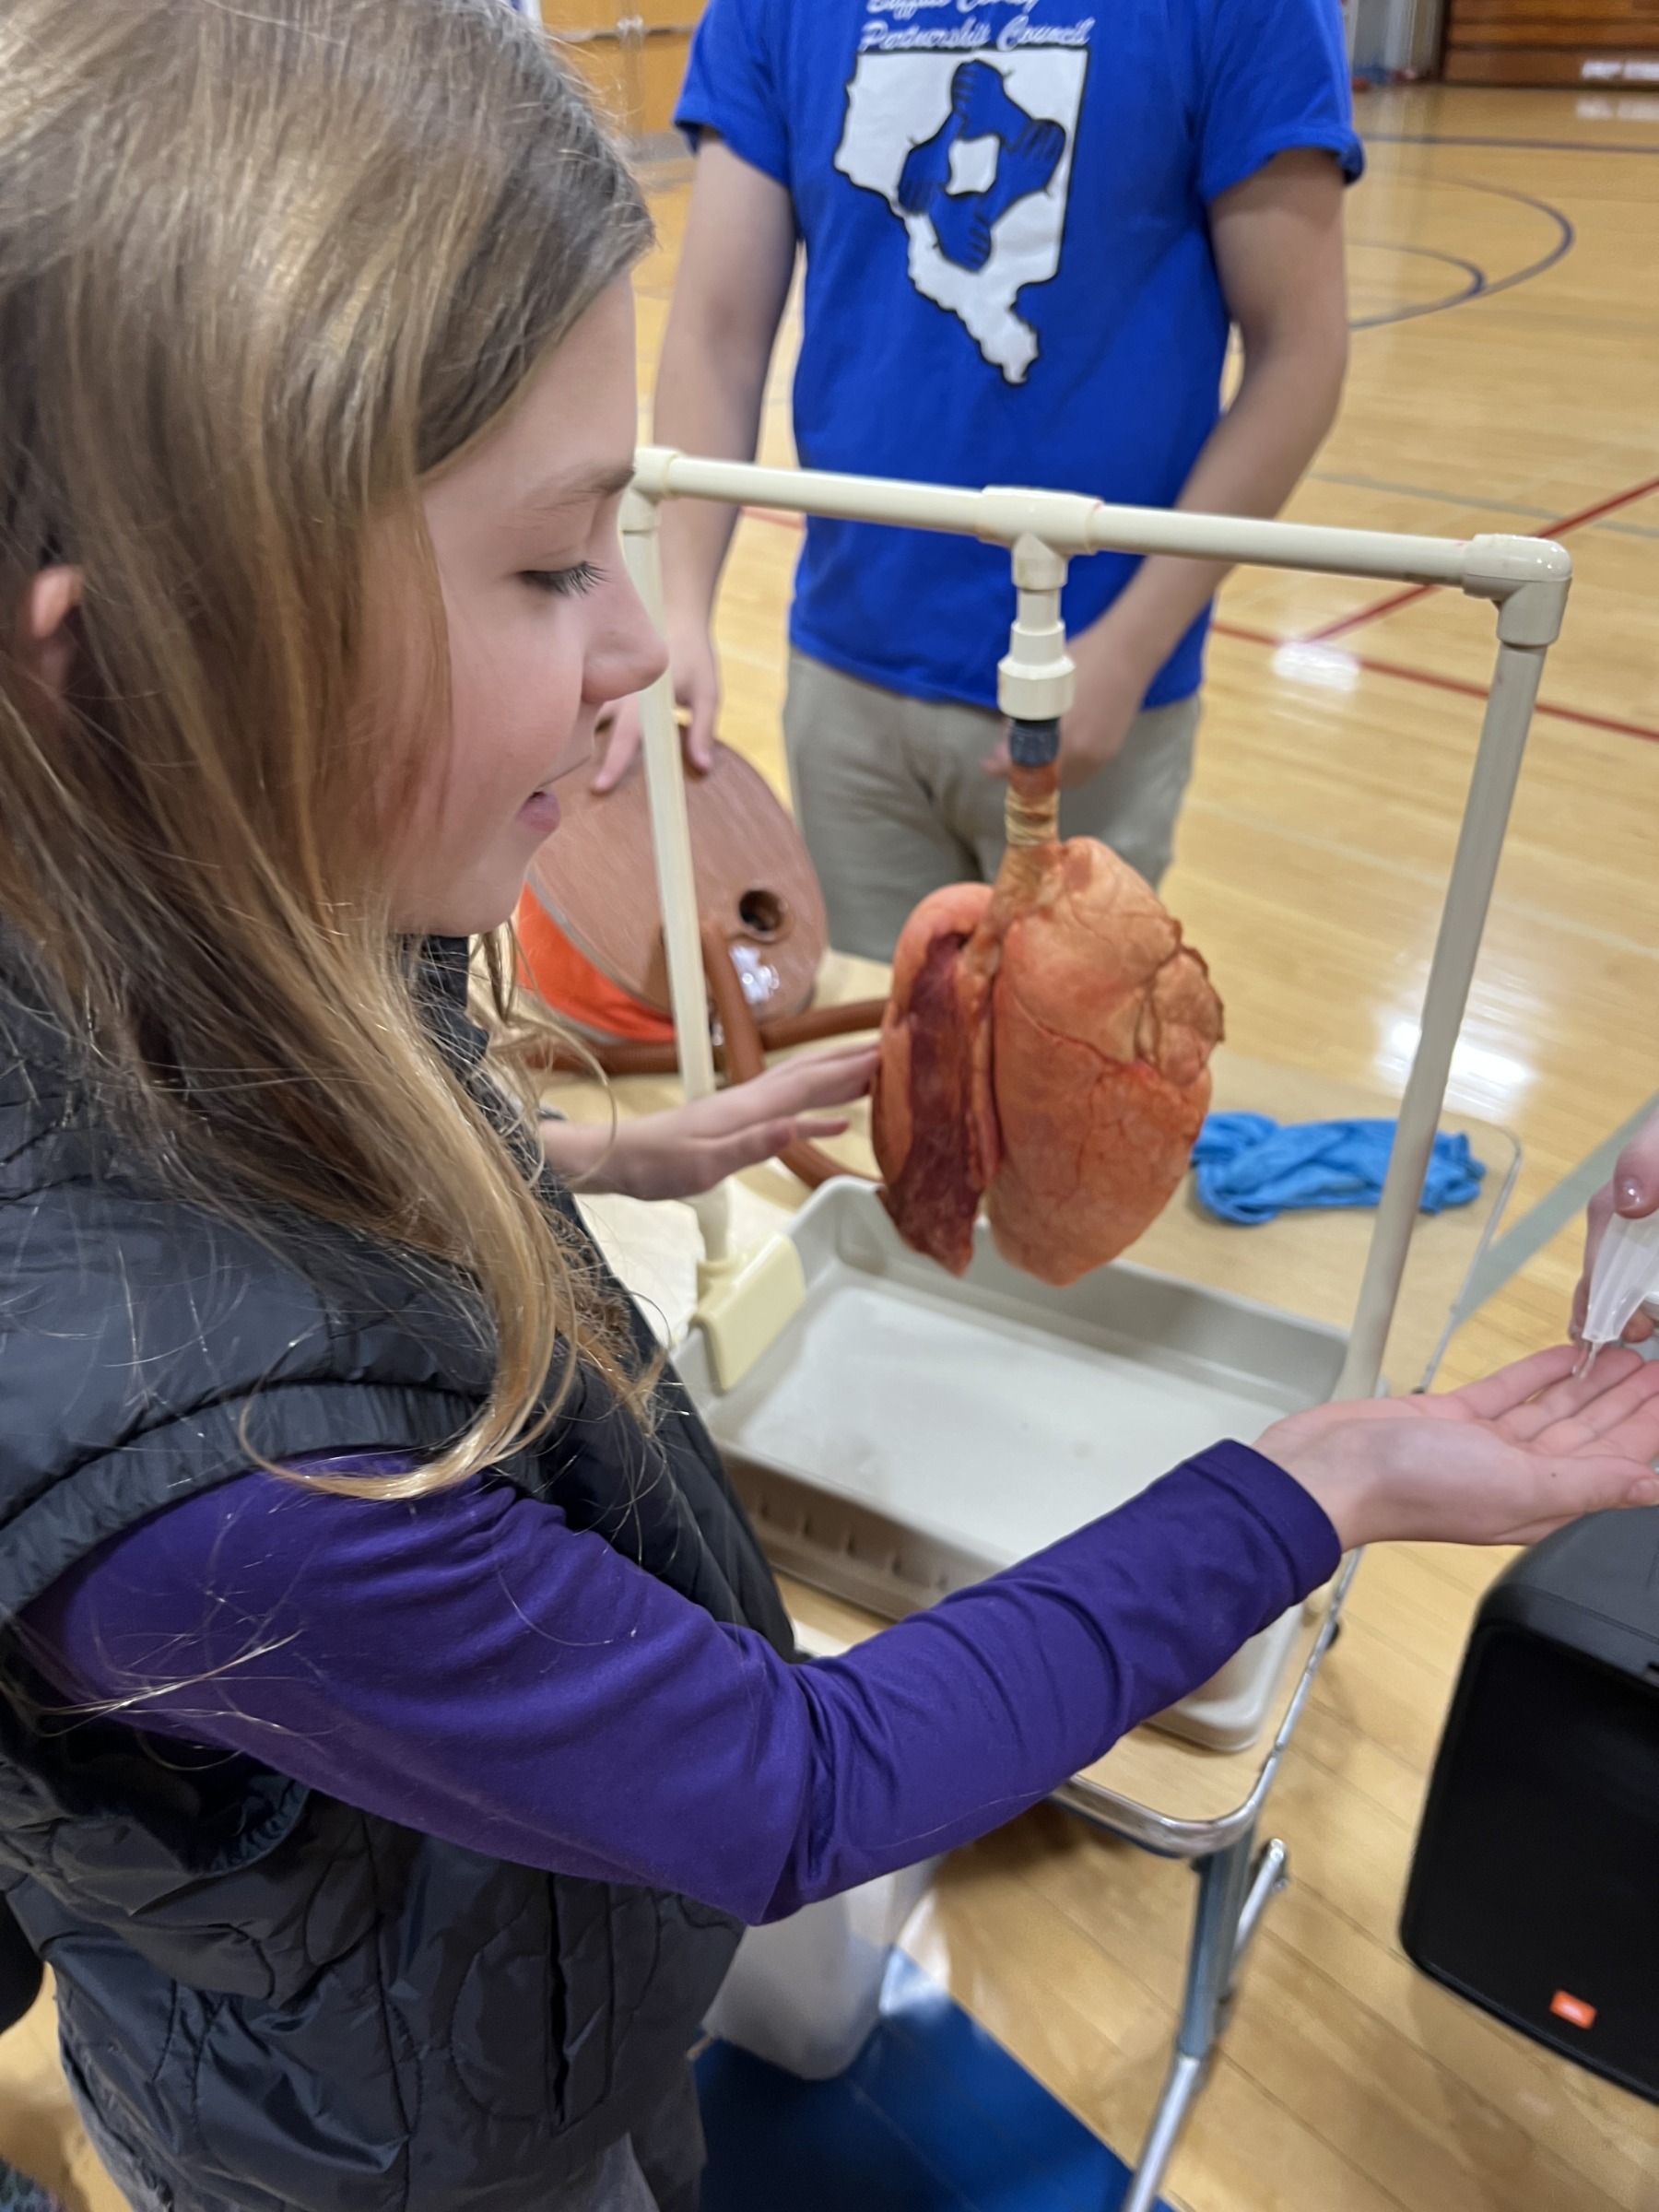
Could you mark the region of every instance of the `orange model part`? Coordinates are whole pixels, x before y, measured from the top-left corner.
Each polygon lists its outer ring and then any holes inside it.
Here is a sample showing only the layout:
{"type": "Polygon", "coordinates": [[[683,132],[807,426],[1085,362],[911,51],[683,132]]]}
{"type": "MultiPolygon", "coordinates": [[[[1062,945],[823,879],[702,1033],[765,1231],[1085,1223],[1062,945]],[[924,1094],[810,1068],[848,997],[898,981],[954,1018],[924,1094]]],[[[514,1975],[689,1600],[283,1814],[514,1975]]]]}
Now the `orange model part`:
{"type": "Polygon", "coordinates": [[[523,979],[552,1010],[590,1034],[605,1040],[672,1045],[675,1033],[672,1018],[643,1005],[585,959],[528,888],[521,897],[514,925],[521,953],[523,979]]]}

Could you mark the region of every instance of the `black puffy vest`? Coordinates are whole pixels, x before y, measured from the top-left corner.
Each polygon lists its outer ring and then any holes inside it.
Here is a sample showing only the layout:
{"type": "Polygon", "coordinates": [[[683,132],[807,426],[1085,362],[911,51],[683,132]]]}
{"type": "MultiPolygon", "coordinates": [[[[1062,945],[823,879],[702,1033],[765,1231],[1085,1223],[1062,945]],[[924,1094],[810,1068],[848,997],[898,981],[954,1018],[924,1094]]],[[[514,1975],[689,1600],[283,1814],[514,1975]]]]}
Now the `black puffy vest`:
{"type": "MultiPolygon", "coordinates": [[[[66,1723],[30,1706],[14,1651],[11,1694],[0,1699],[0,1895],[55,1974],[65,2065],[108,2133],[179,2212],[524,2212],[645,2118],[674,2081],[737,1940],[731,1920],[680,1896],[547,1874],[475,1854],[326,1798],[248,1759],[190,1763],[109,1718],[66,1723]]],[[[487,1386],[481,1354],[441,1300],[376,1253],[320,1233],[297,1262],[223,1220],[156,1192],[79,1109],[53,1025],[7,998],[0,1010],[0,1630],[87,1550],[173,1500],[243,1471],[242,1411],[258,1449],[278,1460],[325,1450],[433,1450],[464,1425],[487,1386]]],[[[661,1420],[649,1441],[594,1380],[581,1382],[548,1439],[500,1470],[723,1619],[754,1626],[788,1653],[790,1631],[769,1571],[696,1412],[670,1375],[661,1420]]],[[[465,947],[429,947],[428,986],[438,1039],[459,1074],[474,1084],[484,1041],[465,1016],[465,947]]]]}

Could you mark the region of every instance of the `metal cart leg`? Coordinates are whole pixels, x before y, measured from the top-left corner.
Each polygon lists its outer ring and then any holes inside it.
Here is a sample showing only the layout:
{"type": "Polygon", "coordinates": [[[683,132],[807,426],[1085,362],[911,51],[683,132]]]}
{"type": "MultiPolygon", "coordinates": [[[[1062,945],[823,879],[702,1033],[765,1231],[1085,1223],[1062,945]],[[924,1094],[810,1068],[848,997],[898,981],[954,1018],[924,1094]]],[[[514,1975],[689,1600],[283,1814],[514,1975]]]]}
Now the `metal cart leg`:
{"type": "Polygon", "coordinates": [[[1204,2077],[1214,2045],[1222,2031],[1243,1958],[1268,1900],[1286,1879],[1287,1848],[1280,1840],[1269,1840],[1253,1864],[1253,1826],[1228,1848],[1195,1863],[1199,1887],[1182,2012],[1172,2062],[1136,2168],[1118,2212],[1153,2212],[1159,2184],[1204,2077]]]}

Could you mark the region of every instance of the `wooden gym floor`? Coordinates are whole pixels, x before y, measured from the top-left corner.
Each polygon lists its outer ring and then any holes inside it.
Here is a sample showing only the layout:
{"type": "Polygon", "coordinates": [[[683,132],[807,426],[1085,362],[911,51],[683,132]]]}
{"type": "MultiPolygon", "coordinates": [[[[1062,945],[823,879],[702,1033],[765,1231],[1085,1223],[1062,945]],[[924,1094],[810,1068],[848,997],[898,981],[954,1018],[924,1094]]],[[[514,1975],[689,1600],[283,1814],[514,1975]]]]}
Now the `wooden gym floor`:
{"type": "MultiPolygon", "coordinates": [[[[1290,512],[1311,520],[1449,535],[1512,529],[1563,537],[1578,570],[1564,639],[1551,658],[1459,1060],[1454,1102],[1517,1131],[1526,1152],[1517,1209],[1537,1200],[1659,1085],[1659,98],[1419,88],[1361,100],[1371,170],[1349,204],[1354,350],[1344,416],[1290,512]]],[[[1393,1936],[1424,1780],[1474,1602],[1499,1562],[1478,1552],[1412,1547],[1371,1556],[1268,1813],[1290,1846],[1293,1881],[1265,1920],[1223,2053],[1166,2188],[1172,2204],[1200,2212],[1648,2212],[1659,2206],[1659,2112],[1531,2046],[1414,1973],[1393,1936]]],[[[1225,982],[1231,1041],[1248,1054],[1385,1088],[1398,1083],[1423,982],[1493,645],[1490,614],[1453,597],[1251,572],[1228,584],[1212,648],[1200,762],[1166,896],[1225,982]]],[[[1188,1875],[1041,1811],[954,1860],[912,1946],[968,2008],[1123,2155],[1134,2156],[1164,2065],[1190,1900],[1188,1875]]],[[[777,519],[743,523],[721,611],[729,736],[782,782],[778,718],[793,534],[777,519]]],[[[45,2005],[0,2045],[0,2151],[53,2183],[76,2212],[117,2206],[65,2107],[45,2005]]],[[[1552,1241],[1453,1341],[1442,1377],[1458,1382],[1559,1336],[1577,1265],[1575,1228],[1552,1241]]],[[[651,178],[663,245],[640,274],[642,373],[647,388],[668,299],[689,172],[678,163],[651,178]]],[[[788,457],[786,365],[773,377],[765,452],[788,457]]]]}

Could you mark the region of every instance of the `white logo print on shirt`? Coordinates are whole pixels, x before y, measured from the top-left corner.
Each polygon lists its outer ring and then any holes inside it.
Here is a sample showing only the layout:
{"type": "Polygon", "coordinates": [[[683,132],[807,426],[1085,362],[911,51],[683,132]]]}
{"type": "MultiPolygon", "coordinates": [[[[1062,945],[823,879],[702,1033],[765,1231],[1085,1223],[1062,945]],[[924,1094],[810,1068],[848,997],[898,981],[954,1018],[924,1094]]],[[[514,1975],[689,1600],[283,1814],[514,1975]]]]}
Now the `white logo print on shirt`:
{"type": "Polygon", "coordinates": [[[985,359],[1012,385],[1023,382],[1039,350],[1037,333],[1015,312],[1021,288],[1051,280],[1059,267],[1077,124],[1088,64],[1088,23],[1043,31],[1016,18],[1023,35],[1012,51],[991,51],[989,28],[973,20],[936,33],[865,25],[866,42],[881,41],[860,54],[847,89],[847,112],[833,166],[854,184],[880,194],[909,234],[908,275],[920,294],[960,318],[985,359]],[[899,41],[947,51],[890,51],[899,41]]]}

